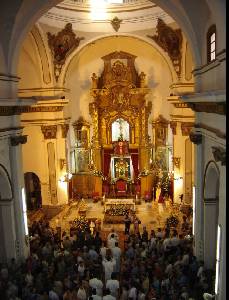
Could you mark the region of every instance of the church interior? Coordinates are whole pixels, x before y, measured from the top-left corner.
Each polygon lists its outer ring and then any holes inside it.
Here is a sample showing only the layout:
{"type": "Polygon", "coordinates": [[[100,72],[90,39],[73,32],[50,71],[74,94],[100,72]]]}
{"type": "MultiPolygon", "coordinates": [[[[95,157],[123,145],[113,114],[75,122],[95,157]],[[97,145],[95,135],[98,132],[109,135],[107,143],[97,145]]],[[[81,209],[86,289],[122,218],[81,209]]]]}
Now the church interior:
{"type": "MultiPolygon", "coordinates": [[[[0,31],[0,268],[0,298],[8,300],[15,299],[64,300],[111,299],[195,299],[226,299],[226,90],[226,28],[225,13],[226,1],[122,0],[65,0],[7,1],[0,2],[0,17],[2,25],[0,31]],[[9,286],[9,279],[4,279],[5,271],[14,258],[17,263],[27,261],[35,252],[34,240],[38,231],[41,240],[49,230],[59,242],[61,249],[69,249],[66,240],[80,239],[78,233],[86,232],[94,238],[99,232],[102,241],[108,240],[113,231],[118,235],[123,262],[117,272],[120,283],[119,293],[111,289],[111,295],[106,291],[97,297],[79,282],[86,279],[76,272],[79,277],[76,287],[65,288],[59,293],[57,287],[41,292],[38,298],[26,298],[23,291],[12,292],[9,286]],[[144,248],[148,246],[147,258],[152,259],[155,249],[158,262],[162,256],[165,261],[158,265],[169,264],[172,259],[167,260],[166,255],[173,257],[175,247],[159,249],[151,245],[155,232],[158,240],[178,238],[183,241],[181,254],[191,253],[200,264],[196,277],[183,285],[179,282],[173,295],[170,291],[162,293],[162,283],[168,274],[161,276],[159,292],[154,280],[149,284],[152,290],[142,291],[143,279],[137,276],[129,282],[128,296],[124,297],[124,266],[128,265],[126,256],[133,244],[143,244],[139,255],[143,257],[144,248]],[[211,284],[197,284],[201,267],[212,273],[211,284]],[[143,237],[146,231],[149,236],[146,242],[143,237]],[[69,294],[77,290],[76,298],[69,294]],[[196,283],[199,293],[194,293],[196,283]],[[161,229],[166,235],[160,236],[161,229]]],[[[104,267],[104,288],[113,275],[108,276],[104,267]]],[[[34,283],[29,286],[31,295],[33,288],[39,290],[34,283]]],[[[77,256],[74,251],[81,251],[77,246],[72,253],[77,256]]],[[[31,275],[36,282],[35,270],[31,275]]],[[[147,274],[157,274],[150,269],[147,274]]]]}

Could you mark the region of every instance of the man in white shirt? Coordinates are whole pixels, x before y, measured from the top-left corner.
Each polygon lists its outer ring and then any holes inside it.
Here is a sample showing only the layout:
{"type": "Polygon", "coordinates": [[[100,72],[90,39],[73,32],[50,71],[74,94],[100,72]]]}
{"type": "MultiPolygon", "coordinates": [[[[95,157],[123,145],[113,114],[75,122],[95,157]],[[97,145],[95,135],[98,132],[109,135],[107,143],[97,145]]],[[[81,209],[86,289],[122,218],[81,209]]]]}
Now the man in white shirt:
{"type": "Polygon", "coordinates": [[[104,295],[102,299],[105,300],[115,300],[117,299],[110,294],[110,290],[108,289],[107,288],[104,292],[104,295]]]}
{"type": "Polygon", "coordinates": [[[114,248],[115,246],[115,244],[117,241],[113,232],[110,237],[111,238],[107,240],[108,246],[110,249],[114,248]]]}
{"type": "Polygon", "coordinates": [[[117,242],[119,239],[119,237],[117,233],[115,231],[113,227],[110,233],[109,233],[107,237],[107,241],[110,239],[112,234],[114,234],[114,236],[117,242]]]}
{"type": "MultiPolygon", "coordinates": [[[[92,289],[92,294],[91,298],[94,300],[102,300],[102,297],[98,295],[97,296],[96,289],[92,289]]],[[[90,297],[89,298],[90,300],[90,297]]]]}
{"type": "Polygon", "coordinates": [[[129,298],[127,299],[136,300],[137,300],[137,290],[134,284],[132,284],[130,289],[129,292],[128,296],[129,298]]]}
{"type": "Polygon", "coordinates": [[[102,262],[103,268],[104,266],[105,278],[105,282],[109,279],[111,279],[111,275],[114,271],[114,268],[116,264],[116,260],[115,259],[110,257],[109,255],[108,257],[104,258],[102,262]]]}
{"type": "Polygon", "coordinates": [[[106,289],[107,287],[110,291],[112,296],[116,298],[117,299],[118,299],[119,293],[119,289],[120,287],[119,282],[116,278],[116,274],[114,273],[111,274],[111,279],[108,279],[106,283],[106,289]]]}
{"type": "Polygon", "coordinates": [[[107,249],[107,245],[106,241],[103,241],[103,247],[100,248],[100,254],[102,257],[103,260],[106,256],[106,254],[108,247],[107,249]]]}
{"type": "Polygon", "coordinates": [[[113,257],[116,261],[116,264],[114,270],[115,272],[119,272],[120,270],[121,253],[121,249],[118,246],[118,241],[117,243],[116,241],[115,246],[114,248],[111,248],[112,253],[113,257]]]}
{"type": "Polygon", "coordinates": [[[95,274],[94,276],[92,275],[90,280],[89,281],[89,285],[91,288],[96,290],[96,294],[99,296],[102,296],[103,294],[103,283],[100,279],[98,275],[95,274]]]}

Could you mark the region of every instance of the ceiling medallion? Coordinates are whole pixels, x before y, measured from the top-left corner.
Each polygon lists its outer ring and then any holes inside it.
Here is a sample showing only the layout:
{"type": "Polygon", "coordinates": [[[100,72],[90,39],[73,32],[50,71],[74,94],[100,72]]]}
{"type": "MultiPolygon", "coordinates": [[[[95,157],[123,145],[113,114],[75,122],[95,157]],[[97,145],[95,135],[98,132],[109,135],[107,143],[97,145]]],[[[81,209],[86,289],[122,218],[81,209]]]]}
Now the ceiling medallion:
{"type": "Polygon", "coordinates": [[[76,36],[72,29],[72,25],[73,24],[70,23],[66,24],[65,28],[58,32],[57,35],[47,32],[48,42],[50,48],[53,56],[54,70],[54,74],[57,82],[62,68],[68,55],[78,47],[80,43],[80,41],[84,39],[84,37],[76,37],[76,36]]]}
{"type": "Polygon", "coordinates": [[[113,18],[110,22],[113,28],[116,32],[119,30],[121,22],[122,22],[121,18],[120,20],[117,16],[113,18]]]}

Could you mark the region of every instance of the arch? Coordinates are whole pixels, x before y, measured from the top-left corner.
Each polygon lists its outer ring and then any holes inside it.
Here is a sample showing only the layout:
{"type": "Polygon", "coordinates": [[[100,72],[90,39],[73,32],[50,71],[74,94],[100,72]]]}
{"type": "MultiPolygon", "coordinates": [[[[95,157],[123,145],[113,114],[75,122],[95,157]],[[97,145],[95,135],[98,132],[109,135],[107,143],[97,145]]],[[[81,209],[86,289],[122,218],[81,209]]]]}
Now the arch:
{"type": "Polygon", "coordinates": [[[13,198],[13,192],[12,185],[9,174],[6,168],[1,164],[0,165],[0,202],[2,198],[3,199],[7,199],[8,200],[13,198]]]}
{"type": "Polygon", "coordinates": [[[26,172],[24,175],[25,188],[27,205],[28,210],[31,210],[40,208],[42,203],[41,192],[41,186],[39,177],[33,172],[26,172]]]}
{"type": "Polygon", "coordinates": [[[215,161],[209,161],[206,166],[204,176],[203,194],[203,198],[206,199],[216,199],[218,200],[219,193],[219,189],[220,181],[219,182],[220,173],[219,169],[215,161]]]}
{"type": "MultiPolygon", "coordinates": [[[[14,26],[8,53],[8,60],[9,70],[12,74],[16,74],[16,69],[20,47],[26,35],[31,29],[32,27],[42,15],[54,6],[61,2],[61,0],[51,0],[47,1],[37,1],[35,6],[33,2],[27,2],[21,6],[15,18],[17,18],[17,21],[14,26]]],[[[185,4],[171,0],[164,1],[162,0],[155,0],[151,2],[153,2],[159,6],[171,16],[174,17],[173,18],[184,32],[192,50],[194,63],[197,66],[201,64],[201,56],[198,43],[199,28],[203,22],[204,24],[206,17],[203,21],[203,16],[201,19],[201,12],[197,11],[195,6],[195,14],[193,15],[188,14],[191,10],[189,5],[196,5],[195,3],[191,4],[189,0],[187,5],[185,4]]],[[[202,6],[202,10],[206,11],[207,18],[210,10],[208,4],[204,0],[200,3],[202,6]]]]}
{"type": "Polygon", "coordinates": [[[66,61],[62,69],[59,79],[59,83],[63,85],[65,84],[66,76],[68,72],[69,67],[74,58],[86,49],[86,48],[94,43],[107,39],[121,37],[131,38],[139,40],[139,41],[147,44],[152,47],[160,54],[167,65],[171,75],[172,82],[176,82],[178,81],[178,77],[177,73],[176,73],[172,62],[170,57],[169,56],[155,41],[142,37],[132,34],[120,34],[114,33],[116,34],[108,34],[97,37],[90,40],[85,43],[85,44],[81,45],[67,57],[66,61]]]}
{"type": "Polygon", "coordinates": [[[204,230],[204,258],[205,266],[213,270],[215,268],[216,256],[217,229],[219,214],[219,179],[220,173],[218,167],[214,161],[209,161],[206,166],[205,170],[204,179],[204,224],[203,228],[204,230]]]}

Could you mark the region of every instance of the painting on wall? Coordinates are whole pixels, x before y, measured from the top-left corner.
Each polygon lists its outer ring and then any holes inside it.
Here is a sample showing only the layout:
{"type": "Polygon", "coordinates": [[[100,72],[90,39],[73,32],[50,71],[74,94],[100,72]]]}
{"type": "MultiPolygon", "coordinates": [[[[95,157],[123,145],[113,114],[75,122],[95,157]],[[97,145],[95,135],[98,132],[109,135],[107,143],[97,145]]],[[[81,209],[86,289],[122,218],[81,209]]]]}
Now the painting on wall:
{"type": "Polygon", "coordinates": [[[157,167],[163,171],[168,171],[168,164],[167,151],[166,147],[157,147],[156,154],[155,152],[155,157],[156,165],[159,166],[157,167]]]}
{"type": "Polygon", "coordinates": [[[89,150],[83,149],[75,149],[71,154],[71,170],[73,174],[89,172],[89,150]]]}

